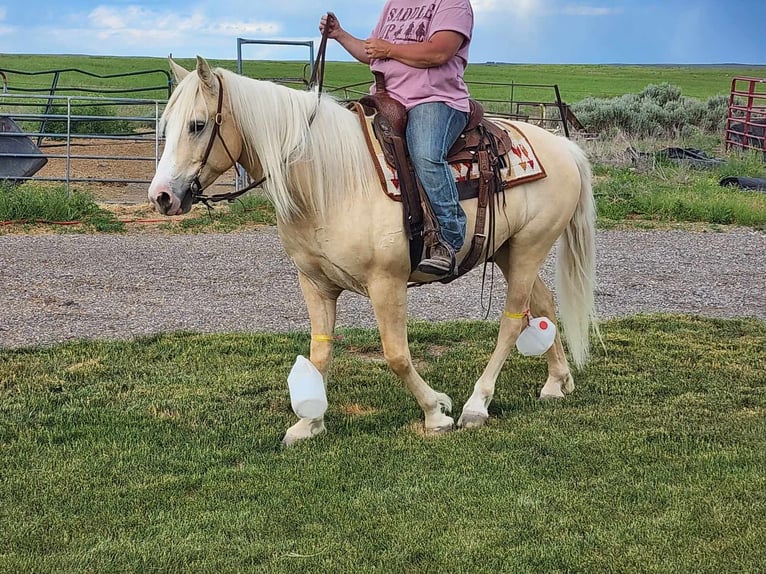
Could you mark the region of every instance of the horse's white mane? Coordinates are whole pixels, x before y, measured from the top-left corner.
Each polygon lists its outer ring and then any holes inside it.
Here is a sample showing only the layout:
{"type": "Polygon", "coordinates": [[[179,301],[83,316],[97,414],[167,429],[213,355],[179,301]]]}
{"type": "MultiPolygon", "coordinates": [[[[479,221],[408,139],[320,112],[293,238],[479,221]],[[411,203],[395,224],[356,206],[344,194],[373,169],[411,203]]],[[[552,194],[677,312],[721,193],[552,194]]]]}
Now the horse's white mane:
{"type": "MultiPolygon", "coordinates": [[[[378,182],[375,169],[357,118],[326,93],[318,100],[316,91],[300,91],[266,81],[251,79],[218,67],[214,72],[221,78],[231,111],[245,142],[245,152],[252,162],[256,157],[267,177],[263,188],[274,204],[277,216],[285,222],[297,217],[322,213],[336,206],[346,193],[364,194],[378,182]]],[[[196,73],[191,73],[197,89],[184,89],[185,93],[169,103],[189,120],[201,85],[196,73]]]]}

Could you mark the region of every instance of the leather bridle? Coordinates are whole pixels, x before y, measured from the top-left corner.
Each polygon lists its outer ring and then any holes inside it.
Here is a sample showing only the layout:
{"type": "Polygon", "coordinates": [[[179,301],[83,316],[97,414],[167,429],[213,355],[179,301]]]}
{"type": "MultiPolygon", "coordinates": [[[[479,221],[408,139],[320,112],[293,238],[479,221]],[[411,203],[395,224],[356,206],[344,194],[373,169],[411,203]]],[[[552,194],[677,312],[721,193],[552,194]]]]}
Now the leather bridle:
{"type": "Polygon", "coordinates": [[[229,150],[221,134],[221,127],[223,120],[222,108],[223,104],[223,84],[219,76],[216,75],[219,90],[218,93],[217,108],[211,135],[199,168],[190,186],[190,190],[192,197],[192,203],[202,203],[210,208],[209,202],[232,201],[252,189],[259,186],[266,180],[266,176],[242,189],[233,192],[217,194],[209,196],[204,195],[202,185],[199,178],[203,169],[206,165],[216,139],[220,140],[223,147],[232,163],[236,165],[236,161],[229,150]]]}

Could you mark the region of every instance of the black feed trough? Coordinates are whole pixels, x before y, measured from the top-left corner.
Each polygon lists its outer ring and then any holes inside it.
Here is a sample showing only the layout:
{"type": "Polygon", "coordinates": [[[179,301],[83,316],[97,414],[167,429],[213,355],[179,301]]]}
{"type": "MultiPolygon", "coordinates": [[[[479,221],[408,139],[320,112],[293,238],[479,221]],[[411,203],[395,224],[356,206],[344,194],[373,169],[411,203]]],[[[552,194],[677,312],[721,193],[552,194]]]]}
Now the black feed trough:
{"type": "Polygon", "coordinates": [[[21,179],[31,177],[47,163],[47,159],[31,139],[23,134],[22,129],[9,117],[0,115],[0,180],[18,183],[21,179]]]}

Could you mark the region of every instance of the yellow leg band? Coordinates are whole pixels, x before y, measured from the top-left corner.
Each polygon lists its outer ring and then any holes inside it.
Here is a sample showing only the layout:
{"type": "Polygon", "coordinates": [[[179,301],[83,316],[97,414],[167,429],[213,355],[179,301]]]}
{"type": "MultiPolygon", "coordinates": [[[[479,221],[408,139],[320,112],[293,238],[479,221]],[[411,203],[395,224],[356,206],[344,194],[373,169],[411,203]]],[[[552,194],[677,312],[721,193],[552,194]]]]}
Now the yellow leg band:
{"type": "Polygon", "coordinates": [[[526,311],[519,313],[512,313],[507,311],[503,311],[503,316],[513,319],[522,319],[528,315],[530,310],[526,310],[526,311]]]}
{"type": "Polygon", "coordinates": [[[333,336],[324,334],[312,334],[311,337],[313,341],[322,342],[333,342],[334,339],[333,336]]]}

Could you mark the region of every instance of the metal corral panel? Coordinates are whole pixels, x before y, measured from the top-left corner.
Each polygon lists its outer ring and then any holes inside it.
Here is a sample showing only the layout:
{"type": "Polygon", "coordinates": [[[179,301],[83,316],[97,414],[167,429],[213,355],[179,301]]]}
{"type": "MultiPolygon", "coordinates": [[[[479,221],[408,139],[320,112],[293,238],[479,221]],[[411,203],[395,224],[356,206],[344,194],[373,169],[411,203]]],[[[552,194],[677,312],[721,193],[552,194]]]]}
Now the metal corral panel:
{"type": "Polygon", "coordinates": [[[759,151],[764,153],[764,157],[766,161],[766,78],[736,77],[732,79],[725,133],[725,140],[726,150],[734,147],[759,151]]]}

